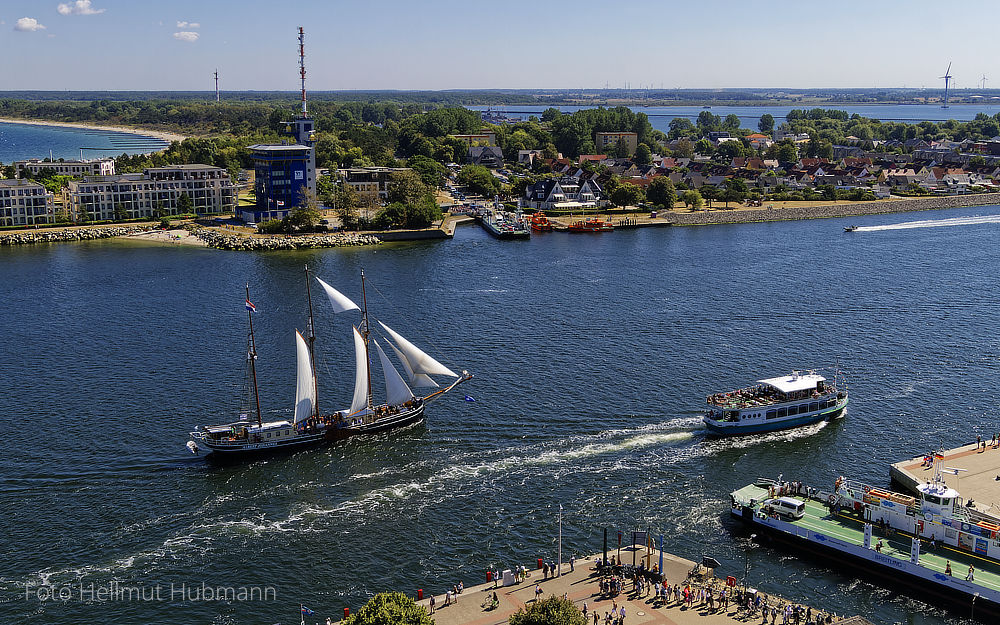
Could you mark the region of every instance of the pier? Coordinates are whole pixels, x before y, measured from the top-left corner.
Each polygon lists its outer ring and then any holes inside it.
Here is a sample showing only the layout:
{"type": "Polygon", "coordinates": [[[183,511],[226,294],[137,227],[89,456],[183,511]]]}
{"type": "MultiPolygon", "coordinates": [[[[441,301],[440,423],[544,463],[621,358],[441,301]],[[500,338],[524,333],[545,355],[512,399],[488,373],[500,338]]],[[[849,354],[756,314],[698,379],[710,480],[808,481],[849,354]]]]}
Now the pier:
{"type": "MultiPolygon", "coordinates": [[[[968,506],[984,514],[1000,520],[1000,448],[986,440],[985,445],[974,443],[937,453],[944,457],[937,459],[942,477],[947,485],[957,491],[967,503],[972,501],[974,505],[968,506]]],[[[890,471],[891,479],[908,490],[916,492],[916,485],[934,480],[934,469],[925,462],[925,455],[891,464],[890,471]]],[[[929,456],[933,457],[933,452],[927,452],[929,456]]]]}
{"type": "MultiPolygon", "coordinates": [[[[503,579],[465,588],[450,605],[445,605],[446,595],[434,595],[435,607],[431,616],[437,625],[504,625],[517,610],[530,608],[536,600],[536,585],[542,592],[537,596],[541,599],[566,596],[581,610],[586,602],[588,623],[592,621],[594,611],[599,612],[601,624],[613,605],[624,608],[628,625],[726,625],[760,621],[759,610],[754,618],[748,620],[746,611],[740,611],[735,600],[731,600],[727,609],[717,604],[714,610],[696,600],[689,606],[671,600],[665,603],[656,602],[652,591],[642,596],[636,593],[630,580],[626,581],[624,590],[615,597],[600,594],[600,577],[596,569],[601,553],[576,560],[572,568],[569,562],[562,562],[560,575],[545,577],[541,569],[529,568],[527,580],[503,587],[503,579]],[[499,605],[491,610],[483,606],[489,604],[495,591],[499,605]]],[[[663,552],[663,571],[667,584],[684,586],[689,580],[693,589],[715,584],[716,591],[726,585],[727,580],[714,578],[710,569],[697,581],[688,575],[697,563],[663,552]]],[[[620,554],[624,564],[638,563],[644,560],[651,565],[659,565],[660,551],[638,546],[609,551],[609,557],[620,554]]],[[[831,618],[831,622],[856,625],[870,625],[864,618],[854,617],[841,620],[831,618]]],[[[767,595],[770,605],[780,609],[785,604],[798,605],[773,595],[767,595]]],[[[430,594],[416,602],[430,611],[430,594]]],[[[729,591],[742,589],[742,582],[729,591]]],[[[821,613],[811,610],[814,619],[821,613]]]]}

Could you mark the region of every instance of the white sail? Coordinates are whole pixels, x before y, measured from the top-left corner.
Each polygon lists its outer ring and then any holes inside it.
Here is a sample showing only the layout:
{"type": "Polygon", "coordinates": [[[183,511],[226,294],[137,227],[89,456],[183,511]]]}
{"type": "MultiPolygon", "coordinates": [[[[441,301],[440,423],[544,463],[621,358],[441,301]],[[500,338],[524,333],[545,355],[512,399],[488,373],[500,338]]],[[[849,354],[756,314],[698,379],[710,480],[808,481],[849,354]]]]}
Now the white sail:
{"type": "Polygon", "coordinates": [[[372,340],[377,349],[385,378],[386,386],[387,403],[390,405],[400,405],[414,398],[412,392],[393,365],[381,347],[376,341],[372,340]]]}
{"type": "Polygon", "coordinates": [[[438,387],[439,385],[431,378],[425,374],[417,374],[413,372],[404,354],[392,343],[387,341],[388,344],[392,349],[403,365],[411,385],[419,387],[438,387]]]}
{"type": "Polygon", "coordinates": [[[297,373],[296,382],[296,393],[294,411],[294,423],[296,424],[314,415],[317,398],[317,394],[315,386],[309,351],[306,343],[301,334],[296,330],[297,373]]]}
{"type": "Polygon", "coordinates": [[[415,374],[444,375],[456,377],[459,376],[408,341],[385,324],[380,321],[379,323],[386,331],[398,344],[400,351],[404,354],[404,359],[408,362],[410,370],[415,374]]]}
{"type": "Polygon", "coordinates": [[[318,277],[316,279],[320,284],[328,297],[331,304],[336,314],[350,310],[360,310],[357,304],[318,277]]]}
{"type": "Polygon", "coordinates": [[[367,408],[369,399],[368,394],[368,358],[364,340],[356,327],[352,327],[354,335],[354,339],[356,360],[356,376],[354,394],[350,412],[352,414],[367,408]]]}

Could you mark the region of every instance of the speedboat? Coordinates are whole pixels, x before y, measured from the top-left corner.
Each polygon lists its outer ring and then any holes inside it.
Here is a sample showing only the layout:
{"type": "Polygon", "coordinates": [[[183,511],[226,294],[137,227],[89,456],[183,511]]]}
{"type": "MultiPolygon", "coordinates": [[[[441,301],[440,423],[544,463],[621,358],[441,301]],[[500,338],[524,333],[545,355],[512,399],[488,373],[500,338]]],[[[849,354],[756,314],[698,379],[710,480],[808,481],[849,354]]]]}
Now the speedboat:
{"type": "Polygon", "coordinates": [[[850,225],[852,226],[848,226],[844,227],[844,231],[845,233],[854,232],[858,229],[858,226],[854,225],[850,225]]]}

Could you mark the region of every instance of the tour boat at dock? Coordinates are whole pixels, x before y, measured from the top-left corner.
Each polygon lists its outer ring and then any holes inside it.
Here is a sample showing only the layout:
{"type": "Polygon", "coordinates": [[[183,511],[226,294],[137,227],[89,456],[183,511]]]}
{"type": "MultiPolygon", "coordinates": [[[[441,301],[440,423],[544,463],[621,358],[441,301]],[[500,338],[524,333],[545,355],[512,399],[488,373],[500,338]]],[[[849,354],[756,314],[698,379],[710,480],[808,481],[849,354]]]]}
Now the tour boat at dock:
{"type": "Polygon", "coordinates": [[[253,330],[253,314],[256,310],[250,299],[248,285],[246,303],[249,325],[247,361],[248,369],[248,403],[238,420],[214,425],[204,425],[191,432],[188,447],[195,454],[203,447],[219,457],[241,457],[317,446],[354,436],[372,434],[419,423],[424,420],[425,405],[473,376],[466,371],[456,374],[380,321],[378,333],[395,354],[407,374],[404,380],[375,337],[369,321],[364,272],[361,272],[362,307],[320,279],[315,278],[326,294],[335,313],[360,311],[360,323],[352,328],[355,352],[355,383],[350,408],[327,413],[321,412],[318,401],[311,294],[309,287],[309,272],[306,268],[307,298],[309,302],[308,340],[295,331],[297,375],[292,417],[265,421],[260,406],[256,365],[257,354],[253,330]],[[371,363],[376,352],[385,378],[385,403],[373,403],[371,363]],[[448,385],[424,396],[414,394],[410,387],[440,387],[430,376],[435,375],[453,378],[448,385]]]}
{"type": "Polygon", "coordinates": [[[806,486],[801,483],[761,478],[754,484],[731,492],[731,514],[767,536],[795,546],[796,552],[812,552],[822,557],[824,563],[832,559],[847,564],[849,572],[910,591],[920,598],[956,608],[960,614],[994,624],[1000,617],[1000,519],[968,507],[957,492],[946,485],[940,475],[940,454],[935,454],[933,480],[917,486],[915,496],[875,487],[842,477],[835,480],[831,490],[806,486]]]}
{"type": "Polygon", "coordinates": [[[803,375],[796,371],[787,376],[759,380],[756,385],[724,393],[716,393],[707,397],[709,408],[702,420],[712,435],[726,436],[775,431],[809,424],[838,417],[844,413],[849,400],[845,384],[840,389],[839,372],[832,382],[812,371],[803,375]]]}

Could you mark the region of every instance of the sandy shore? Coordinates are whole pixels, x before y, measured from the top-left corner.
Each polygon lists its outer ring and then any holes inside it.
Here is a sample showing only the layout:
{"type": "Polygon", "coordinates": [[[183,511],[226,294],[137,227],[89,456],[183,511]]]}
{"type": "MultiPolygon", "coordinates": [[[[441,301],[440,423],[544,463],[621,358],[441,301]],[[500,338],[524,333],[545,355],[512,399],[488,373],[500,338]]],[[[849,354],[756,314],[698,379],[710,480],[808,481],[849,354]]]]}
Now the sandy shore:
{"type": "Polygon", "coordinates": [[[181,229],[173,229],[171,230],[155,230],[136,234],[128,235],[125,238],[135,239],[159,243],[175,245],[184,245],[206,247],[207,243],[203,240],[192,235],[189,231],[181,229]]]}
{"type": "Polygon", "coordinates": [[[78,128],[85,129],[106,130],[151,137],[164,140],[169,142],[185,140],[188,137],[174,133],[138,128],[119,126],[78,123],[60,122],[44,120],[5,118],[0,118],[0,122],[7,123],[78,128]]]}

